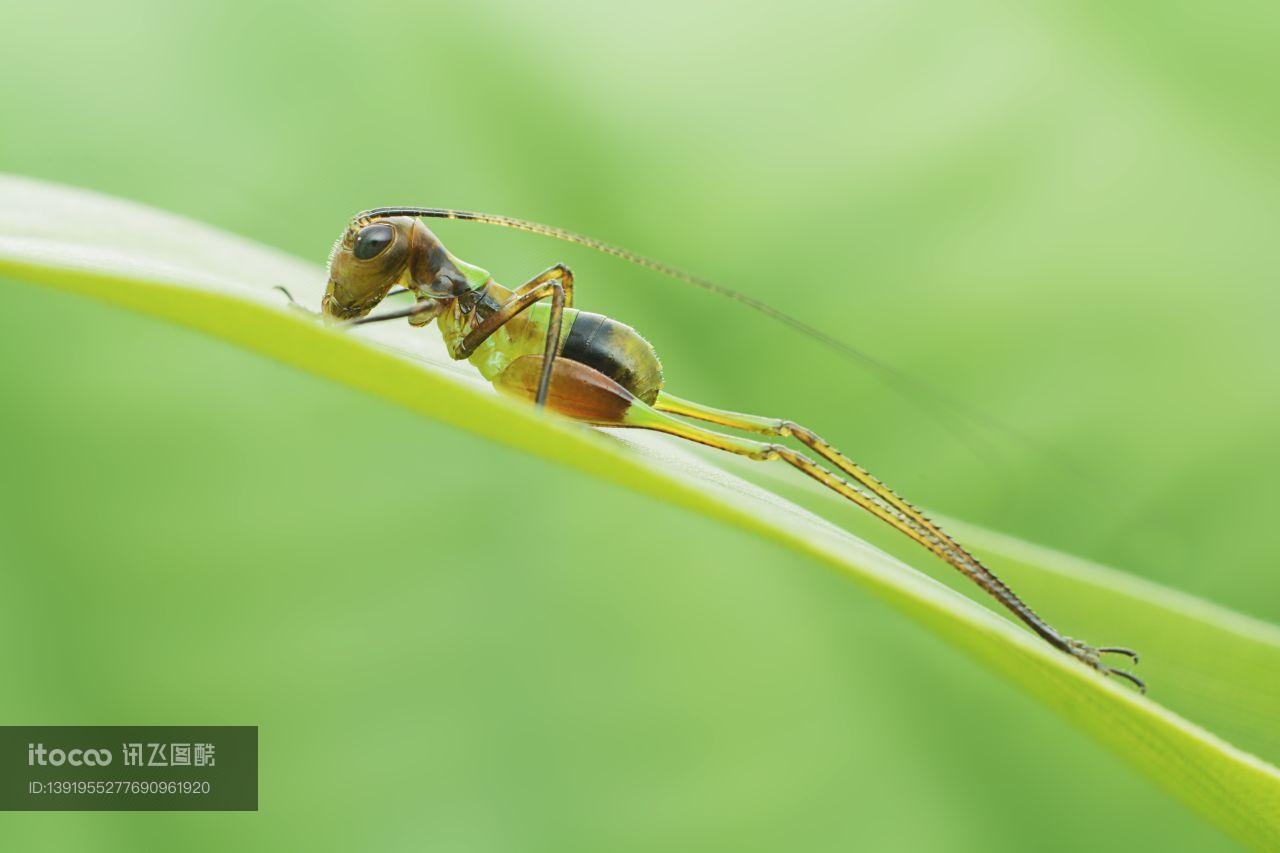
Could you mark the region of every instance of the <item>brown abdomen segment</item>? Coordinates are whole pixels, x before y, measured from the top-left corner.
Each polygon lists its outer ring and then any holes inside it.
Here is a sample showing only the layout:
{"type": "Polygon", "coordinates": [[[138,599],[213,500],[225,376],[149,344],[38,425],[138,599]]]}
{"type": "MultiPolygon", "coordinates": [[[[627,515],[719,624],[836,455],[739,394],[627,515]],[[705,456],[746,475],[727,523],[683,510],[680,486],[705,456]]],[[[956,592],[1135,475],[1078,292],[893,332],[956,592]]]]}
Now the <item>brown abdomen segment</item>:
{"type": "Polygon", "coordinates": [[[615,381],[645,403],[652,405],[663,385],[661,365],[653,347],[632,328],[602,315],[579,311],[576,316],[562,347],[561,357],[589,366],[615,381]]]}
{"type": "MultiPolygon", "coordinates": [[[[549,409],[575,419],[598,425],[620,425],[635,399],[628,389],[591,367],[565,358],[556,358],[553,365],[546,404],[549,409]]],[[[535,399],[544,360],[542,355],[526,355],[516,359],[492,381],[496,389],[513,396],[530,401],[535,399]]]]}

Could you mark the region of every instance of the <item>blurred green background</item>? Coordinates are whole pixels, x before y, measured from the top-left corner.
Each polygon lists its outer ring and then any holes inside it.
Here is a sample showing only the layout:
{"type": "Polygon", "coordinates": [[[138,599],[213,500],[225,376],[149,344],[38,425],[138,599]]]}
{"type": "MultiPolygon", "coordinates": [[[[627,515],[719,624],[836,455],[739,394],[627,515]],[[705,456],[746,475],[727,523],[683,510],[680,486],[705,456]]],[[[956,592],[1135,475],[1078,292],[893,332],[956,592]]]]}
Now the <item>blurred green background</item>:
{"type": "MultiPolygon", "coordinates": [[[[790,417],[815,427],[914,499],[937,510],[1120,567],[1265,619],[1280,620],[1279,545],[1262,535],[1276,514],[1280,179],[1280,10],[1272,4],[808,3],[763,8],[657,0],[627,8],[557,1],[432,4],[53,2],[7,7],[0,40],[0,170],[97,189],[198,218],[320,263],[351,212],[397,202],[492,210],[580,229],[721,279],[805,317],[940,390],[908,393],[729,303],[533,237],[454,223],[436,229],[457,253],[516,282],[562,259],[578,271],[580,305],[628,320],[660,347],[672,391],[718,405],[790,417]]],[[[485,850],[1218,849],[1228,842],[1059,719],[841,579],[780,548],[173,327],[68,296],[4,281],[0,333],[0,637],[0,720],[11,723],[259,723],[262,809],[258,814],[0,814],[3,847],[26,850],[268,849],[485,850]]]]}

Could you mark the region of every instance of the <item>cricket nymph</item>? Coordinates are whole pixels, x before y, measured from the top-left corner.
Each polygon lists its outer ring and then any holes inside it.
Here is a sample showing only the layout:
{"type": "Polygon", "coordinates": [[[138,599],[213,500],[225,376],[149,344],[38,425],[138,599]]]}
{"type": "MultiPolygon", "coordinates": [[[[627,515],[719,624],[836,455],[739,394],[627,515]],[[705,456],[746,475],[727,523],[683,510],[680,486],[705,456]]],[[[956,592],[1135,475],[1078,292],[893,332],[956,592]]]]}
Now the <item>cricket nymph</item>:
{"type": "Polygon", "coordinates": [[[436,322],[451,358],[469,360],[497,390],[592,425],[653,430],[758,461],[781,460],[899,531],[968,577],[1050,645],[1104,674],[1118,676],[1145,690],[1140,678],[1102,662],[1104,653],[1138,657],[1126,647],[1094,647],[1064,635],[1039,616],[984,564],[923,513],[814,432],[794,422],[719,409],[676,397],[665,390],[663,372],[655,349],[631,327],[603,315],[579,311],[573,307],[574,277],[566,265],[554,265],[513,290],[496,283],[487,271],[454,257],[419,219],[426,217],[484,222],[550,236],[602,252],[726,296],[762,312],[849,356],[857,352],[793,317],[741,293],[605,243],[550,226],[499,216],[441,208],[379,208],[357,214],[333,249],[322,310],[326,318],[357,324],[404,318],[417,327],[436,322]],[[373,316],[368,313],[389,295],[406,291],[414,295],[414,305],[373,316]],[[753,433],[768,440],[747,439],[689,421],[753,433]],[[778,442],[792,438],[824,462],[778,442]]]}

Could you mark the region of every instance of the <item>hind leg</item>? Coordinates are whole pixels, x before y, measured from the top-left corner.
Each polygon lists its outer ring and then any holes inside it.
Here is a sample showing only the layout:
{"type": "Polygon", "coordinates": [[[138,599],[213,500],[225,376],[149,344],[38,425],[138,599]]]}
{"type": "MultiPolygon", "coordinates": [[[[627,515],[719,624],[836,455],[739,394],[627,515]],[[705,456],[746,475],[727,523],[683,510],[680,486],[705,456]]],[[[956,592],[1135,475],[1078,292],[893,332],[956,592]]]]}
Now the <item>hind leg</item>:
{"type": "MultiPolygon", "coordinates": [[[[647,429],[662,432],[757,461],[781,460],[899,531],[970,578],[1047,642],[1104,674],[1126,679],[1145,692],[1141,678],[1103,663],[1099,657],[1106,652],[1138,657],[1131,650],[1115,647],[1095,648],[1063,635],[1033,612],[1007,585],[944,531],[856,464],[815,435],[793,423],[713,409],[666,395],[659,396],[656,408],[645,404],[608,376],[580,363],[557,357],[552,368],[546,405],[556,412],[596,425],[647,429]],[[670,412],[721,425],[774,436],[793,435],[838,468],[838,474],[803,453],[776,443],[757,441],[723,433],[677,419],[670,412]]],[[[542,356],[528,355],[514,361],[493,383],[501,390],[527,400],[534,400],[544,368],[542,356]]]]}

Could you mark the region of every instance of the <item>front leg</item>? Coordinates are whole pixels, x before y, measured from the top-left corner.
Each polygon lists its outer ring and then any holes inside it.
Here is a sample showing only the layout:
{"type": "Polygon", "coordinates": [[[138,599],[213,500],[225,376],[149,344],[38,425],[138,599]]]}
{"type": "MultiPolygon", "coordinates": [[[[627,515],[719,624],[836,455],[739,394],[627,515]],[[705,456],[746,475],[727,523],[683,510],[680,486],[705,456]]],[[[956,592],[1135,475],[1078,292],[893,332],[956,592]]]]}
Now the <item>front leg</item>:
{"type": "Polygon", "coordinates": [[[415,293],[416,302],[413,307],[420,309],[409,318],[409,324],[415,327],[426,327],[448,307],[448,301],[423,296],[415,293]]]}
{"type": "Polygon", "coordinates": [[[446,303],[435,298],[426,296],[413,289],[402,287],[396,287],[387,294],[383,300],[403,294],[414,294],[416,312],[409,317],[409,324],[415,327],[424,327],[430,324],[446,307],[446,303]],[[418,304],[427,302],[433,303],[428,307],[418,304]]]}
{"type": "Polygon", "coordinates": [[[410,318],[410,323],[416,326],[424,326],[441,313],[447,305],[448,301],[419,297],[419,301],[412,306],[377,315],[372,315],[344,321],[343,325],[350,326],[362,325],[395,319],[410,318]]]}
{"type": "MultiPolygon", "coordinates": [[[[444,311],[450,301],[425,296],[418,292],[407,288],[396,288],[388,293],[387,297],[413,292],[417,300],[413,306],[347,321],[349,325],[361,325],[395,319],[409,318],[410,324],[419,327],[426,326],[444,311]]],[[[547,285],[555,281],[564,294],[562,307],[573,307],[573,273],[565,264],[556,264],[520,286],[513,292],[515,297],[526,297],[532,294],[537,294],[528,305],[552,294],[547,285]]],[[[495,330],[513,316],[523,310],[526,304],[494,325],[467,349],[465,340],[463,353],[454,358],[465,358],[495,330]]],[[[294,299],[285,288],[277,286],[289,299],[292,304],[294,299]]],[[[472,335],[488,325],[483,324],[473,331],[472,335]]],[[[503,316],[501,311],[493,317],[503,316]]]]}

